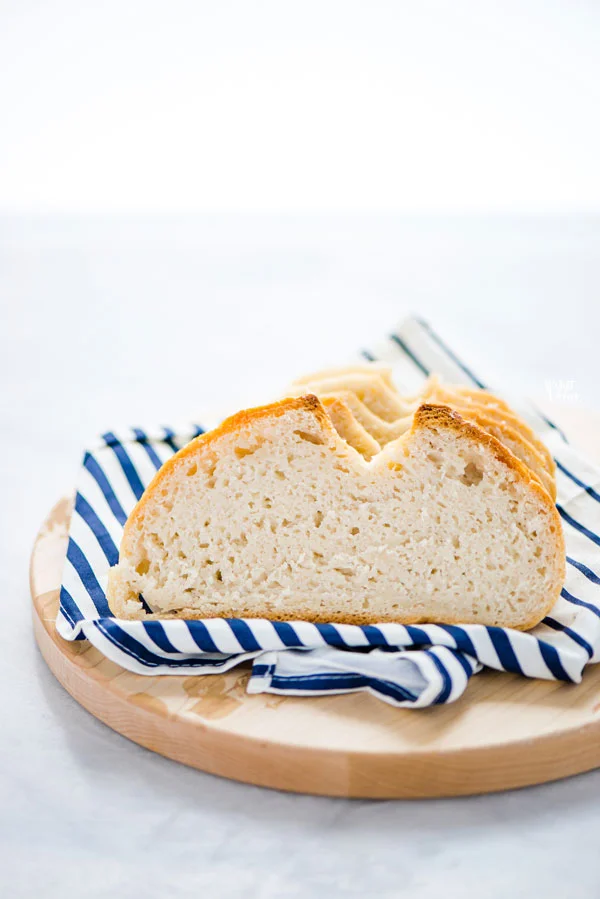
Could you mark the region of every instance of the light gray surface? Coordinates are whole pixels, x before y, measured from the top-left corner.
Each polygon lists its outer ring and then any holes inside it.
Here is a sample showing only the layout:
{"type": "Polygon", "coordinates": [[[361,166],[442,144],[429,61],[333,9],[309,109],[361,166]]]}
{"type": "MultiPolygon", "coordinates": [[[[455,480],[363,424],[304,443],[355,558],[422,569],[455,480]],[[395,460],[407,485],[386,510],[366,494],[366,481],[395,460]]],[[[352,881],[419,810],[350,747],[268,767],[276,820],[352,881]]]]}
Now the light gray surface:
{"type": "Polygon", "coordinates": [[[238,403],[266,400],[298,372],[342,359],[357,346],[375,340],[411,309],[427,317],[472,366],[491,381],[540,396],[564,392],[594,406],[600,374],[600,220],[443,220],[360,218],[228,218],[161,221],[3,220],[0,224],[0,329],[2,520],[0,571],[4,609],[2,728],[0,736],[0,894],[12,897],[116,896],[223,897],[396,896],[406,892],[415,897],[562,897],[596,899],[600,893],[597,839],[600,822],[600,772],[555,784],[496,796],[425,802],[356,802],[289,796],[223,781],[158,758],[114,734],[78,707],[49,674],[34,647],[29,620],[27,564],[36,529],[54,501],[71,486],[81,448],[91,434],[108,427],[198,417],[207,406],[231,411],[238,403]]]}

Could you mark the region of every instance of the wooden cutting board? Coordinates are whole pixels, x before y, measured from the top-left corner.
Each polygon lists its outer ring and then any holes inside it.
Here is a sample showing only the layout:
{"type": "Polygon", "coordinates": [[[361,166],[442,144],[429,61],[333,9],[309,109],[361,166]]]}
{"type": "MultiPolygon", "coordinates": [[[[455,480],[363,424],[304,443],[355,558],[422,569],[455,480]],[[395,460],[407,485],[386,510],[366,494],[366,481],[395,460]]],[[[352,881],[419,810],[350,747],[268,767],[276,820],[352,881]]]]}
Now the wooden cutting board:
{"type": "MultiPolygon", "coordinates": [[[[67,498],[57,504],[42,527],[32,553],[30,574],[35,636],[45,661],[62,685],[87,710],[115,730],[144,747],[185,764],[232,779],[285,790],[334,796],[395,798],[450,796],[496,791],[551,781],[600,766],[600,665],[588,667],[581,685],[529,680],[515,675],[486,671],[472,679],[464,696],[455,704],[415,711],[395,709],[366,694],[312,698],[246,695],[247,670],[239,669],[218,676],[137,676],[109,661],[87,642],[68,643],[58,636],[54,628],[71,505],[67,498]]],[[[553,414],[574,440],[600,463],[600,416],[570,407],[553,414]]]]}

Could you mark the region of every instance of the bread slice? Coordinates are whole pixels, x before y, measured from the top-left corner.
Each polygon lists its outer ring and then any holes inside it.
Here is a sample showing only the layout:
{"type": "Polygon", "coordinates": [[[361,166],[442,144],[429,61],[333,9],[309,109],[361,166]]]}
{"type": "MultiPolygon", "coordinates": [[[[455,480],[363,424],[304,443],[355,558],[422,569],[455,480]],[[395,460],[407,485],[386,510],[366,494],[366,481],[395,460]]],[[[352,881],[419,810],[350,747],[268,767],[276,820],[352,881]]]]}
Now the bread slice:
{"type": "MultiPolygon", "coordinates": [[[[370,437],[380,448],[403,434],[410,428],[414,413],[392,422],[386,422],[376,417],[365,407],[361,415],[360,403],[352,392],[342,391],[338,394],[319,394],[319,398],[323,403],[338,433],[360,452],[368,458],[374,454],[372,448],[368,446],[366,438],[370,437]],[[354,418],[355,426],[350,422],[354,418]]],[[[556,481],[548,472],[542,458],[535,448],[510,426],[491,418],[476,407],[469,407],[465,409],[460,405],[450,406],[466,419],[472,421],[485,431],[498,439],[521,461],[530,468],[533,475],[548,492],[552,498],[556,498],[556,481]]]]}
{"type": "MultiPolygon", "coordinates": [[[[371,379],[371,389],[366,391],[371,397],[373,392],[381,391],[381,381],[396,394],[402,405],[402,415],[409,415],[422,403],[446,404],[462,412],[479,411],[500,424],[508,425],[520,434],[542,456],[544,466],[553,478],[555,475],[556,467],[550,451],[526,422],[511,409],[506,402],[485,390],[461,385],[447,385],[442,383],[437,375],[431,375],[418,393],[410,396],[401,396],[393,380],[392,369],[379,363],[369,363],[322,371],[296,379],[293,385],[294,395],[300,395],[310,389],[319,397],[324,391],[322,382],[326,379],[329,385],[335,379],[337,395],[351,383],[355,385],[357,375],[364,388],[366,378],[371,379]]],[[[385,390],[384,397],[389,396],[385,390]]]]}
{"type": "Polygon", "coordinates": [[[320,399],[331,421],[337,432],[346,442],[360,453],[365,459],[370,459],[382,449],[377,441],[362,425],[355,417],[346,403],[339,397],[329,395],[320,399]]]}
{"type": "Polygon", "coordinates": [[[126,523],[118,565],[110,571],[108,601],[115,615],[127,618],[147,617],[139,598],[142,594],[154,617],[264,617],[272,619],[367,623],[390,621],[402,622],[478,623],[526,629],[538,623],[557,599],[564,580],[565,556],[560,520],[553,502],[527,469],[500,442],[446,407],[424,404],[415,413],[409,430],[368,461],[337,434],[319,399],[305,395],[239,413],[183,448],[160,469],[126,523]]]}
{"type": "Polygon", "coordinates": [[[339,390],[333,393],[318,393],[318,398],[324,403],[337,399],[344,403],[356,420],[382,447],[391,441],[399,437],[410,429],[414,413],[418,407],[418,404],[405,415],[391,422],[385,420],[376,415],[362,402],[358,398],[354,392],[349,390],[339,390]]]}
{"type": "Polygon", "coordinates": [[[401,417],[412,414],[418,404],[405,402],[395,389],[388,384],[378,373],[360,371],[312,380],[307,383],[293,383],[291,392],[295,395],[313,394],[319,396],[323,394],[335,395],[338,391],[349,390],[376,415],[385,421],[393,422],[401,417]]]}
{"type": "Polygon", "coordinates": [[[378,375],[391,390],[398,393],[398,389],[393,377],[393,373],[391,367],[382,363],[374,362],[359,363],[346,366],[334,367],[318,371],[295,379],[294,384],[306,387],[312,382],[335,379],[338,380],[346,378],[347,376],[362,375],[372,376],[373,374],[378,375]]]}
{"type": "Polygon", "coordinates": [[[411,417],[421,401],[446,404],[503,442],[514,455],[528,466],[552,497],[556,498],[555,464],[547,448],[518,416],[486,401],[481,404],[449,387],[440,384],[434,375],[424,386],[421,399],[400,397],[393,385],[390,369],[384,376],[381,367],[370,373],[366,366],[336,371],[319,381],[308,377],[294,383],[291,391],[298,395],[307,387],[322,399],[332,400],[338,398],[350,409],[357,420],[381,445],[405,432],[410,424],[411,417]],[[394,411],[400,411],[400,416],[393,421],[394,411]],[[376,414],[375,410],[385,409],[384,415],[376,414]],[[397,401],[391,397],[395,392],[397,401]]]}

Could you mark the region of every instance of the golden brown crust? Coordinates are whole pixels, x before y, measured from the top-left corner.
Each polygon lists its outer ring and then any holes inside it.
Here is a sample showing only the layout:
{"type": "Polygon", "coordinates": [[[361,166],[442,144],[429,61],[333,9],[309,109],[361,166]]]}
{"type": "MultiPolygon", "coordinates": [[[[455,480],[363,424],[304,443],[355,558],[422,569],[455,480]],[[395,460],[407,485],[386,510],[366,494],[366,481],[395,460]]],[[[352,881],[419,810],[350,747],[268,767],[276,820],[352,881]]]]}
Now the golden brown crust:
{"type": "MultiPolygon", "coordinates": [[[[296,616],[284,615],[271,612],[266,620],[278,622],[297,622],[306,621],[316,624],[350,624],[362,626],[389,623],[405,625],[440,624],[440,620],[430,616],[390,616],[376,617],[365,612],[321,614],[299,608],[296,616]]],[[[226,616],[212,616],[196,609],[189,608],[166,613],[152,613],[144,616],[143,621],[158,620],[207,620],[214,617],[221,618],[226,616]]],[[[521,624],[509,626],[512,630],[526,631],[537,625],[550,610],[558,598],[554,596],[542,615],[538,614],[521,624]]],[[[244,607],[236,607],[236,614],[227,616],[231,619],[263,620],[257,618],[255,609],[244,607]]],[[[468,626],[462,618],[445,615],[442,624],[468,626]]],[[[480,624],[484,622],[470,622],[480,624]]]]}

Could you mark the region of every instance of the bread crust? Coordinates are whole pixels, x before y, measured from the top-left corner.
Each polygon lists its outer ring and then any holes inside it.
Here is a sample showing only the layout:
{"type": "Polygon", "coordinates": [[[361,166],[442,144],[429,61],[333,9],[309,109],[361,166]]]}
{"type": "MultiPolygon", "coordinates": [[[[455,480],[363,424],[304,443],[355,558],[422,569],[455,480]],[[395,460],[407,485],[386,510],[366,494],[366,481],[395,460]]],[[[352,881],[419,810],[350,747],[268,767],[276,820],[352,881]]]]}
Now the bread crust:
{"type": "MultiPolygon", "coordinates": [[[[359,612],[340,615],[335,613],[324,615],[304,610],[299,606],[297,616],[292,618],[274,613],[270,613],[268,619],[257,618],[254,610],[248,607],[236,606],[236,616],[231,616],[224,620],[237,620],[241,618],[248,620],[267,620],[277,622],[295,622],[308,621],[315,624],[350,624],[362,626],[395,623],[405,625],[438,624],[438,620],[432,616],[408,617],[403,614],[401,622],[397,617],[375,617],[359,612]]],[[[182,609],[175,612],[143,614],[141,620],[145,621],[176,620],[207,620],[211,617],[205,613],[196,609],[182,609]]],[[[522,632],[528,631],[541,622],[538,614],[520,625],[511,625],[510,629],[522,632]]],[[[444,624],[468,627],[473,625],[465,624],[464,619],[444,615],[444,624]]],[[[556,601],[554,597],[542,617],[548,613],[556,601]]]]}

